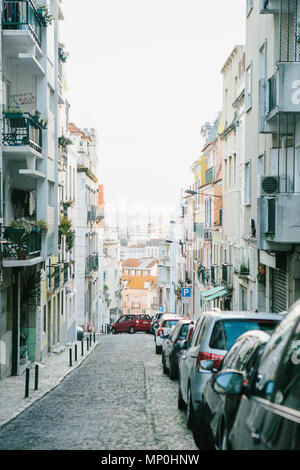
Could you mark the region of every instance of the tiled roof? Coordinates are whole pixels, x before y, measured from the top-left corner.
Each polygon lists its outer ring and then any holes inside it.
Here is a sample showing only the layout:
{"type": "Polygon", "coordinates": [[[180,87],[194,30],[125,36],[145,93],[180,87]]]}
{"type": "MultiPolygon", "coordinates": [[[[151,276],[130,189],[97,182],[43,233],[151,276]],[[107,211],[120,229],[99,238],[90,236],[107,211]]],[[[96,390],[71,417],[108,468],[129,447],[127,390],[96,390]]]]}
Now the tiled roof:
{"type": "Polygon", "coordinates": [[[157,284],[157,277],[153,276],[137,276],[129,278],[128,277],[128,282],[125,288],[126,290],[128,289],[132,289],[145,290],[145,283],[150,283],[150,287],[152,288],[156,286],[157,284]]]}

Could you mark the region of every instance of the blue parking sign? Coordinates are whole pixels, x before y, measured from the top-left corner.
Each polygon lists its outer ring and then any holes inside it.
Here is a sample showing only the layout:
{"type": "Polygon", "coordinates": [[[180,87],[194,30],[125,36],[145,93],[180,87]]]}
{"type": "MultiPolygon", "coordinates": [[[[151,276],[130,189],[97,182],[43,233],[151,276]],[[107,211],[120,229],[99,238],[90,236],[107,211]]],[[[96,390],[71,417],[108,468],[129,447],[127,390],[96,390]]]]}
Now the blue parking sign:
{"type": "Polygon", "coordinates": [[[191,288],[187,287],[183,287],[185,288],[182,288],[182,298],[191,298],[191,288]]]}
{"type": "Polygon", "coordinates": [[[159,312],[164,312],[164,307],[163,306],[159,306],[158,309],[159,312]]]}

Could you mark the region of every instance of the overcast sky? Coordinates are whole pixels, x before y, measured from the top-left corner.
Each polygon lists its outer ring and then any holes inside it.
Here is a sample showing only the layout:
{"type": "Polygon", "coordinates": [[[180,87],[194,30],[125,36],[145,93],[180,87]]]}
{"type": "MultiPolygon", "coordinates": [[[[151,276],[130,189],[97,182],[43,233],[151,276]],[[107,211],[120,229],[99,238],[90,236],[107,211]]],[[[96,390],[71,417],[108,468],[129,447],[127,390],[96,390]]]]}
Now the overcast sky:
{"type": "Polygon", "coordinates": [[[222,83],[220,71],[235,44],[244,44],[245,28],[245,0],[84,0],[63,0],[64,19],[62,38],[70,55],[66,68],[69,101],[71,105],[71,118],[80,128],[93,127],[98,130],[100,149],[101,179],[104,184],[106,203],[118,206],[121,199],[123,205],[142,204],[172,204],[178,201],[180,188],[189,186],[194,181],[190,167],[200,154],[202,142],[200,129],[204,122],[213,120],[222,105],[222,83]]]}

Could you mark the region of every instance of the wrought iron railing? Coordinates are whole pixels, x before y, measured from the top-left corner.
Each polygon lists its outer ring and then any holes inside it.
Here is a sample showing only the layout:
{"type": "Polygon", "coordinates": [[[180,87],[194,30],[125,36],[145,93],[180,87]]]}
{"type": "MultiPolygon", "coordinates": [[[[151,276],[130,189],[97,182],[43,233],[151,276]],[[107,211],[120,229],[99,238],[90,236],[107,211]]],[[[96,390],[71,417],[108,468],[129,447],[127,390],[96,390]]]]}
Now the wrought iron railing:
{"type": "Polygon", "coordinates": [[[211,183],[215,181],[215,167],[212,167],[207,170],[206,169],[205,178],[205,182],[207,183],[211,183]]]}
{"type": "Polygon", "coordinates": [[[68,263],[64,263],[64,283],[65,285],[68,281],[69,274],[68,269],[69,271],[68,263]]]}
{"type": "Polygon", "coordinates": [[[35,8],[30,0],[20,1],[10,1],[4,0],[2,8],[2,28],[5,30],[21,30],[28,29],[32,34],[37,42],[41,47],[42,39],[42,25],[41,20],[35,8]]]}
{"type": "Polygon", "coordinates": [[[276,107],[277,103],[277,82],[276,84],[277,78],[277,74],[275,74],[268,80],[269,86],[269,112],[273,110],[276,107]]]}
{"type": "Polygon", "coordinates": [[[54,267],[54,288],[57,289],[60,287],[61,275],[61,271],[60,264],[54,267]]]}
{"type": "Polygon", "coordinates": [[[4,237],[8,242],[8,244],[4,244],[3,253],[4,258],[21,259],[27,259],[35,257],[40,255],[41,249],[41,232],[37,229],[33,229],[29,234],[23,229],[17,229],[9,227],[6,227],[4,231],[4,237]]]}
{"type": "Polygon", "coordinates": [[[98,268],[98,253],[94,253],[94,254],[89,255],[87,259],[86,260],[86,274],[88,275],[92,273],[90,272],[97,270],[98,268]]]}
{"type": "Polygon", "coordinates": [[[19,146],[28,145],[41,154],[42,150],[42,127],[36,122],[33,119],[29,113],[20,114],[14,113],[4,113],[3,121],[3,125],[2,142],[3,146],[19,146]]]}

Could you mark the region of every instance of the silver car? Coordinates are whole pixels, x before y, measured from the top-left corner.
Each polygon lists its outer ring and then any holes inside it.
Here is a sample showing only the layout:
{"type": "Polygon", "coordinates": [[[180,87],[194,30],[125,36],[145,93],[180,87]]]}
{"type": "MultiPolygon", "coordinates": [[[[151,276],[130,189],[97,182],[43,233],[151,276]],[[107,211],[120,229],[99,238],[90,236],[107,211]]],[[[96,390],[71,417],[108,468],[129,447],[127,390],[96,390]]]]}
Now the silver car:
{"type": "Polygon", "coordinates": [[[184,350],[180,358],[179,363],[178,400],[178,408],[182,409],[186,408],[187,427],[192,428],[194,412],[202,401],[204,386],[222,361],[226,353],[239,336],[249,330],[261,330],[270,334],[284,316],[280,314],[222,311],[212,311],[203,313],[197,322],[193,335],[191,343],[183,345],[184,350]],[[210,364],[214,360],[214,369],[212,372],[211,367],[205,368],[205,364],[210,364]]]}

